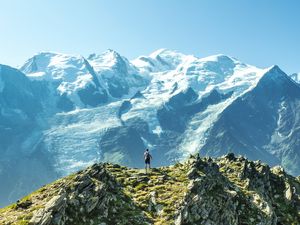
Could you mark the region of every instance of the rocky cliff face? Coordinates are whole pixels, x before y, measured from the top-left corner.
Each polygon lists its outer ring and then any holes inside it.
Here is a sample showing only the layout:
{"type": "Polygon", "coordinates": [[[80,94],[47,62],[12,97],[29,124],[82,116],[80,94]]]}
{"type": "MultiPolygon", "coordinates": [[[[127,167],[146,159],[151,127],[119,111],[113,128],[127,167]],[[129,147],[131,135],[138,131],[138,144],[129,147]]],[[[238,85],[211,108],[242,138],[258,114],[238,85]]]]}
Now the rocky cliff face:
{"type": "Polygon", "coordinates": [[[153,169],[147,174],[142,170],[123,167],[111,164],[96,164],[84,170],[45,186],[14,204],[0,210],[0,224],[60,225],[93,224],[101,225],[118,224],[203,224],[236,225],[245,224],[276,225],[280,224],[289,225],[300,223],[300,177],[295,178],[289,175],[280,167],[271,168],[259,161],[249,161],[242,157],[235,157],[232,153],[220,158],[202,158],[198,156],[192,156],[184,163],[178,163],[173,166],[164,167],[153,169]]]}

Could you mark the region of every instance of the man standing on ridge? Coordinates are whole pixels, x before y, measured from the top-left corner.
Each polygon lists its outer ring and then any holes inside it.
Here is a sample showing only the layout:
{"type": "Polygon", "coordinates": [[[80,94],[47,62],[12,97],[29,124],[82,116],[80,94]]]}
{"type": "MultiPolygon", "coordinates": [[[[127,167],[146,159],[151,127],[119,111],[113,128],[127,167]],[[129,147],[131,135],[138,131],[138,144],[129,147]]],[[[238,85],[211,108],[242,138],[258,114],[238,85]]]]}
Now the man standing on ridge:
{"type": "Polygon", "coordinates": [[[151,164],[150,164],[152,157],[149,151],[149,149],[146,149],[145,153],[144,151],[145,166],[146,174],[147,172],[147,164],[149,167],[149,171],[151,168],[151,164]]]}

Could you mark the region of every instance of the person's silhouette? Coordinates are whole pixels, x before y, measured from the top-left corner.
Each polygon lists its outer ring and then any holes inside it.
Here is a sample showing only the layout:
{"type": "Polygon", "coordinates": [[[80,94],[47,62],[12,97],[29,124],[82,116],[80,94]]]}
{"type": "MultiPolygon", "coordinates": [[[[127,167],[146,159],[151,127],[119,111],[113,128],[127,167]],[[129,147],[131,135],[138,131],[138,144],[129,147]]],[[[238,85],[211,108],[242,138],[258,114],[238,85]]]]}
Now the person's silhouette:
{"type": "Polygon", "coordinates": [[[147,168],[148,166],[150,171],[151,167],[151,161],[152,157],[149,151],[149,149],[145,149],[147,150],[144,152],[145,168],[147,174],[147,168]]]}

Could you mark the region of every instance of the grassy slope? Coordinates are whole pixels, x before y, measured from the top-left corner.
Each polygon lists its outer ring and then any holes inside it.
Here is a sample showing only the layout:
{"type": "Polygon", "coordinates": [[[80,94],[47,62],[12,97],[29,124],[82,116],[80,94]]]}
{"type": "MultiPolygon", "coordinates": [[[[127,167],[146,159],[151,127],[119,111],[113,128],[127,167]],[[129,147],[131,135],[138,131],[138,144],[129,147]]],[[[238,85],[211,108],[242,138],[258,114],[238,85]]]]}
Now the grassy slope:
{"type": "MultiPolygon", "coordinates": [[[[144,170],[129,168],[111,164],[105,164],[105,168],[116,180],[121,185],[123,194],[130,199],[150,224],[174,224],[174,220],[178,213],[186,196],[189,192],[188,187],[191,181],[188,177],[188,173],[192,168],[194,159],[191,159],[184,163],[179,163],[173,166],[152,169],[149,174],[145,174],[144,170]]],[[[299,194],[300,190],[299,177],[295,178],[286,174],[282,170],[274,169],[270,170],[269,167],[258,162],[254,163],[248,161],[244,159],[237,159],[229,160],[225,158],[221,158],[214,161],[219,167],[220,175],[223,181],[235,186],[240,202],[245,204],[248,208],[242,210],[241,219],[246,221],[253,217],[259,215],[263,216],[267,214],[262,206],[271,201],[277,216],[281,216],[279,220],[282,224],[299,224],[300,218],[300,214],[299,209],[291,207],[286,195],[287,187],[292,186],[299,194]],[[260,184],[261,182],[268,182],[270,187],[266,195],[265,190],[260,184]],[[269,178],[265,181],[266,173],[269,178]]],[[[0,224],[27,224],[35,211],[45,206],[45,204],[63,188],[72,186],[78,175],[77,173],[45,186],[22,199],[17,203],[4,208],[0,209],[0,224]],[[27,207],[26,203],[31,203],[27,207]]],[[[129,203],[123,214],[117,214],[122,224],[130,224],[125,221],[135,213],[136,208],[132,208],[129,203]]],[[[197,169],[197,176],[209,179],[215,179],[207,174],[207,170],[197,169]]],[[[212,197],[222,195],[224,191],[222,186],[218,189],[214,189],[214,193],[210,193],[212,197]]],[[[256,224],[256,219],[245,224],[256,224]]],[[[205,162],[209,159],[200,159],[205,162]]],[[[120,208],[125,208],[121,204],[120,208]]]]}

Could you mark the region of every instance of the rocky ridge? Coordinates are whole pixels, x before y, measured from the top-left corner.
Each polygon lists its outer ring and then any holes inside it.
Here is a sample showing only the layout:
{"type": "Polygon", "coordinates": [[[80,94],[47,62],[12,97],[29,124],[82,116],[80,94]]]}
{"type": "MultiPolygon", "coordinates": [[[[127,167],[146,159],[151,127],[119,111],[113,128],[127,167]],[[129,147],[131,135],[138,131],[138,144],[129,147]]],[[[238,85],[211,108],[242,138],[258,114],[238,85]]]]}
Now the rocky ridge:
{"type": "Polygon", "coordinates": [[[271,167],[259,161],[250,161],[243,157],[237,157],[230,153],[222,157],[214,159],[208,157],[202,158],[198,155],[192,156],[185,162],[166,167],[152,169],[147,175],[144,170],[124,167],[116,164],[100,163],[50,184],[45,186],[10,206],[0,209],[0,224],[8,225],[13,224],[47,225],[90,224],[100,225],[121,224],[195,224],[246,225],[250,224],[271,225],[293,225],[300,224],[300,177],[289,176],[281,167],[271,167]]]}

